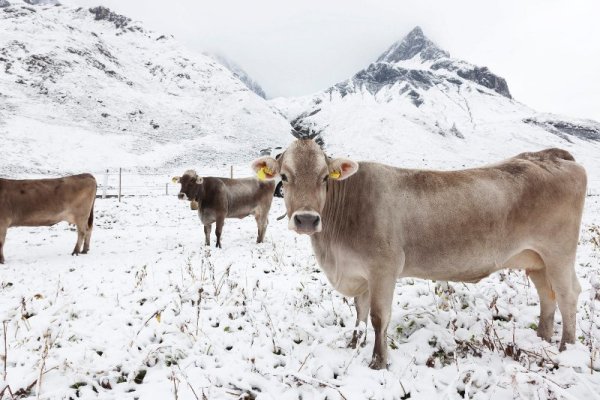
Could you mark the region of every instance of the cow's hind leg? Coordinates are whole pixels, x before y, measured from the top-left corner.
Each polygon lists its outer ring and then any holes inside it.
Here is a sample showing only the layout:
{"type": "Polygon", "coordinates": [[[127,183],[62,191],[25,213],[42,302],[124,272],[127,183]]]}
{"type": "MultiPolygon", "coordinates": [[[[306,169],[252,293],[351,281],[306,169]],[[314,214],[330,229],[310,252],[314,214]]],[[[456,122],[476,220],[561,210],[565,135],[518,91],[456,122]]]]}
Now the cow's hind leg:
{"type": "Polygon", "coordinates": [[[4,258],[3,249],[6,237],[7,229],[7,227],[3,225],[0,225],[0,264],[4,264],[5,260],[4,258]]]}
{"type": "Polygon", "coordinates": [[[221,248],[221,239],[222,231],[224,224],[224,217],[218,217],[216,221],[216,236],[217,238],[216,247],[221,248]]]}
{"type": "Polygon", "coordinates": [[[352,338],[348,345],[349,348],[355,349],[362,337],[363,339],[361,346],[364,346],[366,343],[366,328],[367,320],[369,312],[370,293],[368,289],[360,295],[353,298],[357,314],[357,318],[356,320],[355,327],[358,327],[361,322],[365,325],[364,327],[365,331],[359,331],[358,329],[354,329],[352,338]]]}
{"type": "Polygon", "coordinates": [[[90,248],[90,244],[91,236],[93,228],[92,226],[88,227],[87,228],[84,237],[83,249],[81,253],[83,254],[87,254],[90,248]]]}
{"type": "Polygon", "coordinates": [[[87,229],[87,225],[85,224],[78,224],[80,223],[76,224],[77,230],[77,239],[76,244],[72,253],[72,255],[79,255],[81,251],[84,241],[87,229]]]}
{"type": "Polygon", "coordinates": [[[268,218],[259,213],[255,215],[255,217],[257,225],[258,230],[257,243],[261,243],[264,241],[264,237],[266,232],[268,222],[268,218]]]}
{"type": "Polygon", "coordinates": [[[564,257],[546,258],[544,260],[546,264],[546,273],[551,287],[555,295],[562,318],[562,335],[559,350],[564,350],[567,343],[574,343],[576,338],[576,315],[578,298],[581,291],[581,287],[576,276],[574,265],[575,258],[574,255],[569,258],[564,257]]]}
{"type": "Polygon", "coordinates": [[[210,242],[211,226],[213,225],[209,224],[205,224],[207,225],[204,225],[205,242],[205,246],[210,246],[210,242]]]}

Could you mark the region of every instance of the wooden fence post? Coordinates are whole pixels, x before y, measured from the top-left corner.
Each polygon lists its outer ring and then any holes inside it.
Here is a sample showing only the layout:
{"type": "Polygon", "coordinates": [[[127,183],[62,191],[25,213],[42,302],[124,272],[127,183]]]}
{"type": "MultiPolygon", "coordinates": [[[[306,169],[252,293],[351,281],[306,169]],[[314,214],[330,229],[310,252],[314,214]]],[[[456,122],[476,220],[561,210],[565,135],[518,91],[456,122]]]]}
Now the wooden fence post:
{"type": "Polygon", "coordinates": [[[231,165],[230,168],[230,178],[233,179],[233,165],[231,165]]]}
{"type": "Polygon", "coordinates": [[[118,201],[121,202],[122,186],[122,168],[119,168],[119,177],[118,194],[118,201]]]}
{"type": "Polygon", "coordinates": [[[168,197],[169,191],[168,193],[168,188],[169,184],[167,182],[165,185],[165,193],[168,197]]]}

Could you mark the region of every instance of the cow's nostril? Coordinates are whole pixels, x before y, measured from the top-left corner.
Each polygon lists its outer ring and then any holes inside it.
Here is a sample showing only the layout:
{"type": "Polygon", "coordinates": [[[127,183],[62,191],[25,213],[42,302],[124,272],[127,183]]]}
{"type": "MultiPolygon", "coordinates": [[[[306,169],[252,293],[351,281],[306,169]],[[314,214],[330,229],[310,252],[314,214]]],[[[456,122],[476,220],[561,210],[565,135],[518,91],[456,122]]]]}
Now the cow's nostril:
{"type": "Polygon", "coordinates": [[[294,217],[294,221],[297,226],[301,226],[302,225],[302,221],[300,217],[296,214],[294,217]]]}
{"type": "Polygon", "coordinates": [[[316,215],[313,222],[313,226],[315,227],[319,224],[320,220],[320,218],[317,214],[317,217],[316,215]]]}

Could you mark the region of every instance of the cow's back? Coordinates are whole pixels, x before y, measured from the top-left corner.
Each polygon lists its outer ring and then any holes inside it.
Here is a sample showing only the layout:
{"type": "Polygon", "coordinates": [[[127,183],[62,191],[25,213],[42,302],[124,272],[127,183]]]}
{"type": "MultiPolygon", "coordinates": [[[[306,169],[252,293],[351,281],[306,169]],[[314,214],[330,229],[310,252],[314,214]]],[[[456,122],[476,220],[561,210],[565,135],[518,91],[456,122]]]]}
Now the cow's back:
{"type": "Polygon", "coordinates": [[[221,178],[227,191],[228,201],[228,217],[242,218],[252,213],[262,203],[268,202],[270,206],[276,184],[272,181],[261,181],[255,178],[231,179],[221,178]]]}
{"type": "Polygon", "coordinates": [[[465,266],[460,274],[471,268],[472,280],[480,279],[494,263],[502,263],[505,256],[520,246],[544,246],[552,236],[558,233],[577,237],[586,189],[586,174],[569,153],[557,148],[535,153],[524,153],[498,164],[460,171],[430,171],[401,169],[374,163],[361,163],[357,173],[343,182],[330,182],[323,218],[323,232],[315,235],[313,242],[317,257],[326,264],[336,263],[335,254],[350,254],[352,260],[393,260],[404,265],[403,275],[450,280],[471,280],[467,277],[454,275],[453,265],[465,266]]]}

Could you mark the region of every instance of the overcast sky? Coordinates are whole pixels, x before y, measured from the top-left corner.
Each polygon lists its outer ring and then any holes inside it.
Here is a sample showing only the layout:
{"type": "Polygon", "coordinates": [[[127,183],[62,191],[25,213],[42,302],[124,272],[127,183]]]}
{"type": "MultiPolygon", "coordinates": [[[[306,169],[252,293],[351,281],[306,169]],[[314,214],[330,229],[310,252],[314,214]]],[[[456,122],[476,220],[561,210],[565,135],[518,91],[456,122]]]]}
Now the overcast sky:
{"type": "Polygon", "coordinates": [[[412,1],[390,0],[304,0],[296,2],[277,0],[232,1],[228,0],[73,0],[87,6],[102,4],[130,17],[145,23],[147,27],[161,33],[170,33],[194,50],[220,52],[241,66],[262,85],[269,97],[303,95],[319,91],[349,77],[375,59],[394,42],[400,39],[416,25],[421,26],[425,34],[454,57],[487,67],[497,74],[506,78],[511,92],[516,99],[538,110],[600,120],[600,0],[505,0],[501,1],[469,0],[416,0],[412,1]]]}

